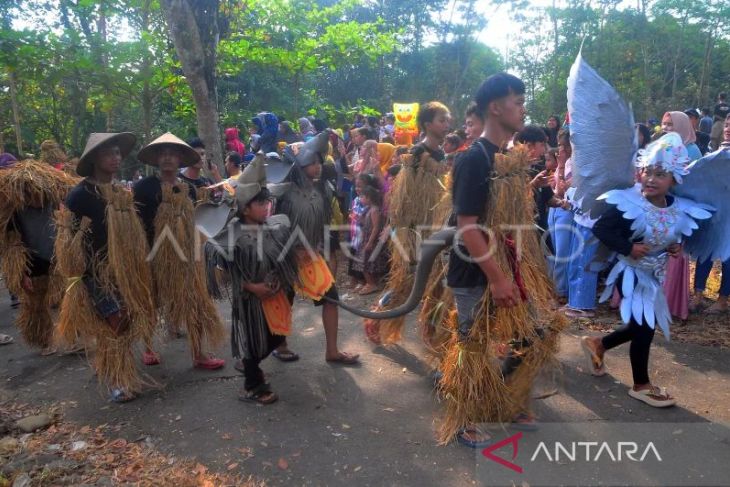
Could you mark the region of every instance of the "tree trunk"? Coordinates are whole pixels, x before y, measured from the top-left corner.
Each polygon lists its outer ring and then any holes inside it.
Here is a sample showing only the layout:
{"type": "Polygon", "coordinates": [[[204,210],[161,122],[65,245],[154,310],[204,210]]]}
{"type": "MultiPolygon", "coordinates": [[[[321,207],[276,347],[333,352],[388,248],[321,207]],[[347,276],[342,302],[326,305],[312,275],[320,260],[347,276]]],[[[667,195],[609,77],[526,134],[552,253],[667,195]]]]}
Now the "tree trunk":
{"type": "Polygon", "coordinates": [[[161,4],[176,51],[181,63],[187,82],[191,89],[196,109],[198,135],[203,141],[206,147],[206,153],[210,155],[211,162],[223,169],[223,160],[217,103],[217,94],[215,82],[215,63],[218,38],[217,25],[218,0],[162,0],[161,4]]]}
{"type": "Polygon", "coordinates": [[[712,51],[714,42],[713,43],[714,32],[708,32],[705,45],[703,61],[699,85],[696,98],[696,106],[704,105],[706,100],[705,96],[705,84],[709,84],[710,75],[712,65],[711,64],[712,51]]]}
{"type": "Polygon", "coordinates": [[[14,129],[16,136],[16,141],[18,158],[22,159],[24,156],[22,145],[22,138],[21,129],[19,108],[17,100],[17,88],[15,80],[15,73],[12,71],[8,71],[9,87],[12,111],[13,113],[14,129]]]}

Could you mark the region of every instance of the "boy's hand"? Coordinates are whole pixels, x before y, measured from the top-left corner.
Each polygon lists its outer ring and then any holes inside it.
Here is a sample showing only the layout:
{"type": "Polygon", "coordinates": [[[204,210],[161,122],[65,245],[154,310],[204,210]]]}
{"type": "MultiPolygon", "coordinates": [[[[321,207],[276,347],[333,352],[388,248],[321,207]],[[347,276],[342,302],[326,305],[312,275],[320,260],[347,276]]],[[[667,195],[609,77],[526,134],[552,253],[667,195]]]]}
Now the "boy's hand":
{"type": "Polygon", "coordinates": [[[509,308],[517,305],[520,300],[520,295],[519,290],[515,283],[507,278],[496,281],[490,281],[489,287],[492,299],[496,306],[501,307],[509,308]]]}
{"type": "Polygon", "coordinates": [[[682,245],[679,243],[674,243],[667,247],[667,251],[670,256],[673,257],[679,257],[682,252],[682,245]]]}
{"type": "Polygon", "coordinates": [[[262,282],[258,283],[250,283],[244,284],[244,289],[249,292],[253,294],[260,300],[264,300],[269,298],[273,296],[279,290],[277,285],[274,289],[266,283],[262,282]]]}
{"type": "Polygon", "coordinates": [[[544,170],[539,173],[533,179],[530,183],[530,186],[535,189],[543,188],[549,185],[547,174],[547,170],[544,170]]]}
{"type": "Polygon", "coordinates": [[[640,243],[635,243],[632,247],[631,254],[630,252],[630,257],[636,260],[638,260],[646,256],[651,248],[648,245],[640,243]]]}

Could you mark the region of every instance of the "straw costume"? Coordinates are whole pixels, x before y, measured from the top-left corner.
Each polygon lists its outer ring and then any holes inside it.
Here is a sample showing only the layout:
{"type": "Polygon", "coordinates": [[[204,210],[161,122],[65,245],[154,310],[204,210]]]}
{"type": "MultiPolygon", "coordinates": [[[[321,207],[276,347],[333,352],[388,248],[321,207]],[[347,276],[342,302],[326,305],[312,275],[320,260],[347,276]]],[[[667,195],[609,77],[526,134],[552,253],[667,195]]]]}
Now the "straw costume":
{"type": "Polygon", "coordinates": [[[245,393],[239,397],[243,400],[267,404],[276,400],[265,380],[259,365],[272,351],[282,344],[291,331],[291,305],[288,296],[297,280],[297,271],[294,253],[283,250],[289,238],[289,221],[285,215],[275,215],[258,224],[246,224],[245,211],[257,203],[264,204],[270,194],[266,186],[265,158],[260,153],[238,178],[235,194],[237,213],[218,234],[206,242],[206,259],[214,262],[217,267],[224,269],[230,278],[232,315],[231,342],[233,357],[242,361],[245,379],[245,393]],[[245,289],[245,285],[263,283],[270,289],[270,296],[264,299],[245,289]]]}
{"type": "Polygon", "coordinates": [[[119,148],[122,158],[130,152],[136,140],[132,133],[92,133],[77,166],[78,173],[85,177],[69,194],[64,208],[57,212],[56,221],[58,232],[55,247],[58,269],[66,279],[66,289],[61,306],[57,334],[60,340],[69,344],[79,339],[89,345],[97,343],[93,364],[100,383],[113,389],[112,399],[122,401],[130,399],[146,382],[137,371],[133,351],[134,342],[151,340],[154,330],[154,314],[149,267],[145,260],[148,250],[141,223],[135,211],[131,193],[115,183],[100,183],[92,178],[100,150],[115,146],[119,148]],[[110,324],[116,321],[121,323],[116,333],[110,324]]]}
{"type": "MultiPolygon", "coordinates": [[[[395,179],[391,189],[388,211],[392,235],[390,242],[390,270],[385,292],[386,299],[376,307],[377,311],[390,308],[385,302],[400,303],[406,298],[413,284],[413,267],[418,257],[418,249],[422,239],[427,238],[433,228],[439,228],[445,223],[444,212],[435,211],[440,204],[446,189],[444,182],[438,178],[443,165],[437,161],[425,150],[420,150],[402,157],[402,167],[395,179]]],[[[366,333],[377,343],[393,344],[401,340],[405,317],[379,321],[365,320],[366,333]]]]}
{"type": "MultiPolygon", "coordinates": [[[[207,347],[218,347],[224,339],[225,331],[215,305],[207,291],[203,259],[200,255],[194,219],[195,188],[178,179],[175,184],[163,182],[158,174],[141,179],[133,188],[134,198],[145,229],[150,251],[148,260],[151,264],[155,303],[160,317],[168,327],[184,325],[195,366],[203,368],[218,368],[223,366],[223,360],[203,357],[202,352],[207,347]]],[[[161,153],[171,147],[180,153],[182,168],[199,162],[200,156],[194,149],[171,133],[166,133],[139,151],[138,158],[146,164],[156,166],[160,163],[161,153]]]]}
{"type": "MultiPolygon", "coordinates": [[[[446,444],[457,433],[470,425],[482,422],[507,422],[522,414],[528,414],[528,402],[534,378],[557,353],[558,336],[565,323],[551,308],[552,288],[537,234],[534,229],[534,200],[528,190],[530,164],[524,147],[518,147],[506,154],[494,154],[485,211],[479,221],[489,229],[488,237],[494,253],[492,257],[506,276],[511,276],[519,289],[521,300],[512,308],[494,307],[488,286],[470,288],[484,291],[477,299],[471,323],[465,326],[456,312],[450,312],[452,334],[442,361],[440,389],[446,402],[446,413],[439,430],[439,440],[446,444]],[[505,344],[510,345],[505,357],[497,350],[505,344]]],[[[479,140],[467,151],[487,151],[479,140]]],[[[455,254],[453,249],[450,266],[454,265],[455,254]]],[[[452,288],[452,295],[460,291],[452,288]]]]}
{"type": "Polygon", "coordinates": [[[15,321],[26,343],[31,346],[43,349],[51,349],[53,335],[53,323],[50,307],[59,302],[63,284],[56,272],[53,257],[53,248],[56,232],[53,222],[53,213],[58,209],[75,182],[72,178],[48,164],[28,159],[0,171],[0,228],[4,230],[0,235],[0,248],[2,252],[2,274],[9,291],[20,297],[20,309],[15,321]],[[22,285],[29,280],[31,287],[22,285]]]}

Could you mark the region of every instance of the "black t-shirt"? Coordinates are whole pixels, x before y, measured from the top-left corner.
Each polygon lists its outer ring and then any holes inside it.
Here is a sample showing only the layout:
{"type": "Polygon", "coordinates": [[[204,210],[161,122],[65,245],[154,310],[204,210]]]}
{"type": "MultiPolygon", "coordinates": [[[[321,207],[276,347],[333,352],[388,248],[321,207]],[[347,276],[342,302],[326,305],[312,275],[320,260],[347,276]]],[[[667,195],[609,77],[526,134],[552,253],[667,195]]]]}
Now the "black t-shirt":
{"type": "MultiPolygon", "coordinates": [[[[138,181],[133,187],[134,200],[139,214],[144,226],[149,245],[152,246],[154,241],[154,220],[162,198],[162,190],[161,181],[158,176],[153,175],[144,178],[138,181]]],[[[195,187],[188,183],[189,196],[193,202],[197,201],[195,187]]],[[[174,191],[178,190],[175,187],[174,191]]]]}
{"type": "Polygon", "coordinates": [[[714,108],[714,113],[713,111],[715,121],[724,121],[730,113],[730,105],[725,102],[721,102],[716,104],[714,108]]]}
{"type": "MultiPolygon", "coordinates": [[[[456,224],[456,216],[475,216],[480,217],[484,215],[489,192],[494,156],[500,149],[485,138],[480,138],[465,151],[457,157],[453,169],[452,188],[453,215],[451,223],[456,224]]],[[[449,287],[472,287],[483,286],[487,284],[487,279],[478,264],[465,261],[461,256],[469,256],[468,252],[462,244],[457,244],[459,252],[452,250],[450,255],[447,282],[449,287]]]]}
{"type": "Polygon", "coordinates": [[[106,219],[106,202],[100,193],[97,186],[85,179],[72,189],[68,195],[66,201],[67,208],[74,213],[76,220],[80,222],[82,217],[87,217],[91,220],[90,231],[90,238],[91,248],[94,254],[100,253],[102,259],[106,254],[108,237],[106,219]]]}
{"type": "Polygon", "coordinates": [[[703,156],[709,152],[709,146],[711,139],[710,135],[706,133],[700,131],[696,131],[696,144],[700,151],[703,156]]]}
{"type": "Polygon", "coordinates": [[[179,178],[187,183],[192,186],[196,188],[211,186],[214,182],[212,180],[206,177],[202,176],[196,179],[189,178],[182,172],[179,173],[179,178]]]}
{"type": "Polygon", "coordinates": [[[439,162],[443,162],[445,159],[445,153],[442,149],[433,150],[421,143],[415,145],[411,148],[411,152],[414,156],[419,157],[424,151],[429,153],[430,157],[439,162]]]}

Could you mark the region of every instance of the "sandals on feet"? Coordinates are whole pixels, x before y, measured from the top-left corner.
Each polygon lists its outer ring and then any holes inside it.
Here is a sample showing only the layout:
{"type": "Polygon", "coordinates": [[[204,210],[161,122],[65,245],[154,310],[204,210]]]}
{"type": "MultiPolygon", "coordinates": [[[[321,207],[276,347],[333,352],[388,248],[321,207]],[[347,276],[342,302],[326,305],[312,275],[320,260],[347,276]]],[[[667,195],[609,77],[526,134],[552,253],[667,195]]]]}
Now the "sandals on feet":
{"type": "Polygon", "coordinates": [[[486,448],[492,444],[492,440],[491,436],[474,427],[467,427],[458,431],[457,436],[457,442],[460,444],[470,448],[477,449],[486,448]]]}
{"type": "Polygon", "coordinates": [[[595,317],[595,312],[591,310],[587,310],[579,309],[568,307],[563,307],[563,312],[567,317],[572,318],[581,319],[579,318],[587,319],[595,317]]]}
{"type": "Polygon", "coordinates": [[[263,405],[268,405],[278,401],[278,395],[271,390],[269,384],[264,383],[253,389],[245,391],[238,397],[240,401],[263,405]]]}
{"type": "Polygon", "coordinates": [[[535,416],[528,413],[523,412],[516,415],[513,419],[510,428],[523,431],[537,431],[539,428],[535,416]]]}
{"type": "Polygon", "coordinates": [[[635,390],[631,388],[628,393],[631,397],[654,407],[660,408],[674,406],[677,400],[668,394],[666,388],[662,387],[652,386],[649,389],[635,390]]]}
{"type": "Polygon", "coordinates": [[[272,356],[273,356],[283,362],[293,362],[299,360],[299,355],[294,352],[288,350],[281,352],[277,350],[272,351],[272,356]]]}
{"type": "Polygon", "coordinates": [[[340,352],[338,357],[334,359],[326,359],[326,363],[327,362],[331,364],[347,366],[358,365],[360,364],[359,358],[359,354],[352,354],[345,352],[340,352]]]}
{"type": "Polygon", "coordinates": [[[196,368],[210,370],[216,370],[222,368],[225,364],[225,360],[211,356],[201,359],[197,359],[193,361],[193,366],[196,368]]]}
{"type": "Polygon", "coordinates": [[[598,357],[598,356],[593,349],[590,343],[590,337],[584,335],[581,339],[581,346],[589,362],[592,375],[599,377],[605,375],[607,372],[605,361],[598,357]]]}
{"type": "Polygon", "coordinates": [[[155,352],[147,351],[143,353],[142,360],[144,365],[151,366],[157,365],[161,363],[160,356],[155,352]]]}
{"type": "Polygon", "coordinates": [[[110,400],[115,403],[124,403],[129,402],[135,399],[134,395],[125,391],[124,389],[113,389],[111,393],[110,400]]]}

